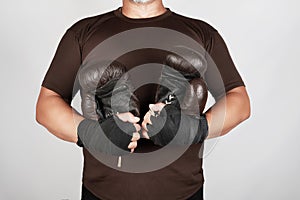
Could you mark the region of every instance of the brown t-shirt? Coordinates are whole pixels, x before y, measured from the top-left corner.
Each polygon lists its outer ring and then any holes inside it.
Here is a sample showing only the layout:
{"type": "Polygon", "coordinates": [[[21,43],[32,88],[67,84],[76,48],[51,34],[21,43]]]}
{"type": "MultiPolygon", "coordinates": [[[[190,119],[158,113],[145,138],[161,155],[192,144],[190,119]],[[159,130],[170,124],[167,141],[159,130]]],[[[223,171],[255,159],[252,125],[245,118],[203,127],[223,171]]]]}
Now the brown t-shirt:
{"type": "MultiPolygon", "coordinates": [[[[114,58],[124,64],[129,70],[147,63],[162,63],[166,52],[165,49],[169,42],[173,45],[183,45],[182,41],[186,41],[185,36],[191,39],[191,46],[194,41],[205,50],[208,63],[208,67],[205,74],[205,78],[209,91],[216,100],[224,96],[227,91],[244,84],[231,58],[225,43],[219,33],[210,25],[200,20],[186,17],[173,12],[169,9],[164,13],[156,17],[135,19],[124,16],[118,7],[118,9],[102,14],[80,20],[67,30],[61,40],[51,64],[42,83],[43,86],[59,94],[69,105],[80,88],[76,76],[80,67],[90,62],[95,54],[100,57],[108,54],[101,49],[101,45],[110,42],[107,51],[114,49],[124,53],[114,58]],[[159,37],[162,48],[154,45],[149,41],[146,48],[132,49],[126,52],[126,41],[120,40],[130,38],[132,46],[139,47],[135,43],[141,35],[134,37],[126,36],[127,31],[144,27],[156,27],[163,28],[156,30],[149,35],[143,35],[145,41],[159,37]],[[165,30],[173,30],[172,34],[160,38],[159,32],[166,34],[165,30]],[[113,43],[108,40],[117,35],[124,34],[113,43]],[[178,44],[169,38],[177,38],[179,34],[178,44]],[[158,37],[151,37],[157,33],[158,37]]],[[[202,144],[195,144],[190,147],[181,157],[166,167],[155,171],[144,173],[130,173],[118,171],[108,167],[96,159],[90,152],[83,148],[84,159],[83,184],[94,194],[102,199],[186,199],[199,189],[204,183],[202,167],[202,158],[198,155],[202,144]]],[[[135,92],[141,104],[141,117],[147,112],[149,103],[154,103],[154,99],[156,88],[155,84],[150,83],[138,88],[135,92]]],[[[138,145],[142,153],[144,149],[155,149],[150,141],[141,140],[138,145]]],[[[144,79],[150,76],[160,76],[148,66],[139,78],[144,79]]],[[[152,42],[157,45],[157,40],[152,42]]]]}

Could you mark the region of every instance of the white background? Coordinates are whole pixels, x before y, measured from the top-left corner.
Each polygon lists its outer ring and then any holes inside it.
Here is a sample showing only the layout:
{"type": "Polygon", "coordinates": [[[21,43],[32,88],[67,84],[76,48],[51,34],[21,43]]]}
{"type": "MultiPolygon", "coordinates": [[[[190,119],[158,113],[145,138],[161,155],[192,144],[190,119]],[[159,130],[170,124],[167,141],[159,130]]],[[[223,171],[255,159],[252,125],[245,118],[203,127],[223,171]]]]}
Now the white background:
{"type": "MultiPolygon", "coordinates": [[[[300,99],[299,88],[300,83],[299,79],[300,27],[299,2],[295,0],[251,0],[246,1],[234,0],[221,1],[181,0],[165,0],[165,6],[180,14],[204,20],[212,25],[221,33],[227,44],[237,67],[245,82],[251,99],[252,111],[251,118],[220,139],[212,152],[206,156],[204,161],[205,179],[205,195],[207,200],[265,200],[300,199],[300,193],[298,188],[300,184],[300,156],[299,133],[300,117],[298,104],[300,99]]],[[[0,170],[0,200],[56,200],[65,199],[80,200],[82,164],[82,152],[76,145],[57,139],[35,121],[35,107],[41,83],[50,63],[59,41],[67,28],[80,19],[106,12],[121,6],[121,0],[52,0],[2,1],[0,8],[0,21],[1,29],[0,36],[1,80],[1,105],[0,170]]]]}

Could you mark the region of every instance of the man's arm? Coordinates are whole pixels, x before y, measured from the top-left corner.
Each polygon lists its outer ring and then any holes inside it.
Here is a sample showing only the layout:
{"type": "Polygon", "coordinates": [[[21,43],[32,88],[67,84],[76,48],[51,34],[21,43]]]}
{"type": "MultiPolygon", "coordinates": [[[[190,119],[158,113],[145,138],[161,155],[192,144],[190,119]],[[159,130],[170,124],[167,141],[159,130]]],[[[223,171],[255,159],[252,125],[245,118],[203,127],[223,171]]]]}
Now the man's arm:
{"type": "MultiPolygon", "coordinates": [[[[36,106],[36,118],[37,122],[46,128],[51,133],[57,137],[63,140],[75,143],[78,141],[77,129],[79,124],[84,118],[78,113],[68,104],[67,104],[59,94],[42,86],[40,92],[36,106]]],[[[132,115],[132,114],[128,112],[126,113],[121,113],[117,115],[122,121],[127,122],[133,123],[138,132],[140,130],[140,126],[136,124],[140,119],[132,115]]],[[[137,141],[140,137],[139,134],[133,134],[132,139],[128,147],[132,153],[137,146],[137,141]]]]}
{"type": "Polygon", "coordinates": [[[250,117],[250,102],[245,86],[241,86],[233,89],[227,92],[225,96],[216,102],[206,113],[208,123],[209,131],[207,139],[212,138],[218,137],[226,134],[235,127],[242,122],[250,117]]]}
{"type": "Polygon", "coordinates": [[[55,92],[44,87],[41,87],[40,93],[38,99],[36,106],[36,118],[37,122],[46,128],[54,135],[63,140],[76,143],[78,139],[77,133],[77,129],[78,125],[84,118],[75,111],[70,105],[66,103],[60,95],[55,92]]]}

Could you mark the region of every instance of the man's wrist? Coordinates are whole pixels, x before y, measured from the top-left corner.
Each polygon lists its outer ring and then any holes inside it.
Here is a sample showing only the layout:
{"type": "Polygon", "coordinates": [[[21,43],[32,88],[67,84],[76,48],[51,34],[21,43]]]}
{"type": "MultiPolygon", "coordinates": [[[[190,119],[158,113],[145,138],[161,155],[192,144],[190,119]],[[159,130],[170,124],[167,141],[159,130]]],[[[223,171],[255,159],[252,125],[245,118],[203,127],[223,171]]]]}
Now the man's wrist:
{"type": "Polygon", "coordinates": [[[207,117],[205,113],[201,115],[200,118],[200,123],[199,127],[200,131],[200,139],[199,143],[203,143],[206,138],[207,138],[209,130],[207,117]]]}
{"type": "Polygon", "coordinates": [[[98,121],[93,120],[85,118],[84,119],[80,121],[77,127],[77,139],[78,137],[76,144],[81,147],[84,147],[84,142],[83,144],[84,139],[85,134],[86,136],[86,131],[88,128],[89,127],[94,127],[98,125],[98,121]]]}
{"type": "Polygon", "coordinates": [[[76,143],[79,147],[84,147],[84,146],[79,136],[78,135],[78,139],[76,143]]]}

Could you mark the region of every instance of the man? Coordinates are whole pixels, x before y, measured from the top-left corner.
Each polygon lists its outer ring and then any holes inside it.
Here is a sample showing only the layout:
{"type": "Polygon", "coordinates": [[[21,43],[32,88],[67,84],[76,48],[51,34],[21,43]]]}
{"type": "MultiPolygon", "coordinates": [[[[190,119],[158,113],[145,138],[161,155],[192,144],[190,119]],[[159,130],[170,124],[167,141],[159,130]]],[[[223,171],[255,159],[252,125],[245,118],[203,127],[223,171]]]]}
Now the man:
{"type": "MultiPolygon", "coordinates": [[[[75,143],[78,142],[77,128],[85,118],[74,111],[70,105],[73,97],[73,87],[75,83],[76,75],[83,61],[96,46],[111,36],[131,29],[143,27],[160,27],[179,31],[198,41],[214,60],[224,82],[225,95],[218,92],[219,88],[213,86],[213,80],[206,79],[208,88],[216,100],[215,104],[205,113],[209,130],[207,138],[212,138],[224,135],[250,116],[250,105],[245,86],[230,57],[224,42],[216,30],[201,20],[192,19],[176,14],[164,6],[161,0],[123,0],[123,6],[113,11],[82,20],[70,27],[62,39],[48,71],[42,85],[36,108],[36,120],[53,134],[63,140],[75,143]]],[[[202,159],[197,156],[201,144],[187,150],[182,157],[164,168],[151,172],[135,174],[117,171],[104,165],[92,156],[87,150],[83,148],[85,163],[83,175],[83,184],[82,199],[86,200],[105,199],[203,199],[203,186],[202,159]]],[[[137,92],[141,105],[141,114],[139,118],[128,112],[115,114],[118,118],[127,123],[132,123],[138,133],[142,129],[145,133],[147,123],[151,123],[148,116],[146,116],[142,128],[139,124],[141,118],[143,118],[148,110],[149,104],[154,104],[155,87],[150,86],[142,88],[137,92]]],[[[144,54],[139,51],[117,58],[130,69],[145,62],[160,62],[160,56],[157,52],[147,48],[148,53],[144,54]],[[152,60],[151,56],[145,58],[140,55],[153,55],[157,56],[152,60]]],[[[133,134],[128,147],[132,152],[141,146],[138,142],[140,134],[133,134]]],[[[157,104],[154,108],[160,107],[155,111],[163,109],[157,104]]]]}

